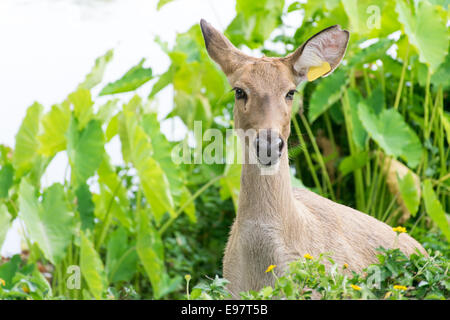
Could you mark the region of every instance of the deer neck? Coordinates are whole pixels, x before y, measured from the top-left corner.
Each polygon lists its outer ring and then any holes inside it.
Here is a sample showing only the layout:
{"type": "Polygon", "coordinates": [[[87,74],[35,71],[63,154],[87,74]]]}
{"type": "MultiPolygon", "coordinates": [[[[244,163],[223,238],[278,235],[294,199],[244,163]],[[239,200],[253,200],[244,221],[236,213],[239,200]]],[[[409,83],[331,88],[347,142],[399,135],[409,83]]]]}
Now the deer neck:
{"type": "Polygon", "coordinates": [[[261,174],[261,169],[255,164],[244,163],[242,167],[241,186],[237,218],[238,220],[265,221],[275,220],[277,222],[281,222],[289,221],[297,216],[295,202],[291,185],[288,158],[286,153],[281,157],[278,170],[272,174],[261,174]]]}

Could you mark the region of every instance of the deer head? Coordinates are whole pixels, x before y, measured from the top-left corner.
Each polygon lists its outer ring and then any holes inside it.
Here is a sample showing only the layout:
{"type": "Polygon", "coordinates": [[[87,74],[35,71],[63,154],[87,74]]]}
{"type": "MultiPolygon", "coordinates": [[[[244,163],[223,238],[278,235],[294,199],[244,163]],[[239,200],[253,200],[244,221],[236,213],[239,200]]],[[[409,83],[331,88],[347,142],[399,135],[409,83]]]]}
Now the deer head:
{"type": "Polygon", "coordinates": [[[292,104],[297,85],[303,81],[312,81],[321,76],[326,76],[332,73],[339,64],[345,53],[349,37],[349,33],[336,25],[323,30],[312,37],[295,51],[283,58],[264,57],[260,58],[250,57],[234,47],[226,37],[202,19],[200,23],[207,51],[210,56],[221,68],[226,75],[235,93],[235,102],[234,113],[235,129],[244,131],[250,139],[243,142],[247,150],[252,151],[261,166],[272,166],[277,164],[282,155],[286,155],[286,143],[290,133],[290,121],[292,104]],[[248,136],[248,132],[254,132],[248,136]]]}

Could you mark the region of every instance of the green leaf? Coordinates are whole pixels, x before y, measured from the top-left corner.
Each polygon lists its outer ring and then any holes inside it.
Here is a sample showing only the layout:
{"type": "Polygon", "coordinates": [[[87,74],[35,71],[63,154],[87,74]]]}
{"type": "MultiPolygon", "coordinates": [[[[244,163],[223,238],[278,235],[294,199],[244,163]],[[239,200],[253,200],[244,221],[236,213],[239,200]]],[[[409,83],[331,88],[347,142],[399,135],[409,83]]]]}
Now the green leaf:
{"type": "Polygon", "coordinates": [[[118,113],[112,118],[107,126],[105,134],[106,138],[107,143],[108,142],[119,133],[119,119],[120,113],[118,113]]]}
{"type": "Polygon", "coordinates": [[[183,188],[185,181],[185,173],[179,165],[176,165],[172,159],[172,152],[173,146],[161,132],[160,129],[160,125],[156,113],[148,113],[143,116],[142,121],[142,126],[145,132],[150,138],[152,148],[158,151],[153,153],[153,159],[157,161],[161,168],[164,172],[168,180],[172,197],[174,198],[174,204],[178,206],[180,203],[180,198],[183,192],[183,188]]]}
{"type": "Polygon", "coordinates": [[[74,232],[74,220],[73,213],[70,212],[65,198],[65,194],[63,186],[59,184],[54,184],[44,192],[42,203],[39,202],[34,187],[28,181],[28,179],[23,179],[20,185],[19,194],[19,203],[20,207],[19,216],[24,222],[30,239],[38,244],[45,256],[51,263],[56,264],[60,262],[65,256],[67,247],[71,243],[74,232]]]}
{"type": "Polygon", "coordinates": [[[39,153],[48,157],[54,156],[57,152],[65,150],[67,142],[66,135],[69,125],[71,113],[69,102],[66,101],[60,105],[53,105],[49,112],[43,116],[42,121],[43,133],[37,137],[40,143],[39,153]]]}
{"type": "Polygon", "coordinates": [[[394,11],[394,1],[372,0],[343,0],[342,4],[349,19],[350,25],[350,31],[352,35],[359,36],[364,36],[368,38],[385,37],[393,32],[398,30],[399,26],[394,11]]]}
{"type": "Polygon", "coordinates": [[[364,128],[358,115],[358,105],[362,98],[359,91],[352,89],[348,89],[348,95],[350,108],[351,124],[352,122],[351,134],[354,142],[357,147],[361,150],[365,148],[368,137],[368,133],[364,128]]]}
{"type": "Polygon", "coordinates": [[[14,173],[14,169],[12,165],[8,164],[3,166],[0,170],[0,199],[9,197],[8,196],[9,190],[13,185],[14,173]]]}
{"type": "Polygon", "coordinates": [[[397,175],[398,184],[399,188],[400,194],[406,207],[413,217],[415,216],[419,208],[420,200],[420,195],[417,189],[417,187],[412,174],[410,170],[402,179],[397,175]]]}
{"type": "MultiPolygon", "coordinates": [[[[192,223],[196,223],[197,221],[195,203],[196,202],[192,201],[190,203],[185,206],[184,211],[192,223]]],[[[187,201],[191,199],[192,195],[189,190],[185,187],[183,187],[180,199],[180,207],[183,207],[187,201]]]]}
{"type": "Polygon", "coordinates": [[[95,117],[96,119],[100,120],[102,124],[108,123],[114,116],[114,112],[115,113],[118,106],[118,104],[120,100],[118,99],[111,99],[113,100],[108,100],[106,103],[99,107],[98,111],[95,117]]]}
{"type": "Polygon", "coordinates": [[[166,72],[161,75],[160,76],[157,82],[153,85],[152,90],[149,96],[149,99],[153,98],[157,93],[173,82],[173,78],[175,73],[175,69],[172,65],[166,72]]]}
{"type": "Polygon", "coordinates": [[[130,281],[137,269],[137,264],[138,258],[135,246],[129,243],[126,229],[120,227],[110,234],[107,246],[107,250],[106,265],[105,269],[108,277],[109,282],[114,283],[120,281],[130,281]]]}
{"type": "Polygon", "coordinates": [[[151,283],[153,289],[154,295],[156,299],[160,298],[161,294],[164,289],[164,283],[167,276],[164,263],[164,245],[158,233],[150,222],[149,218],[144,210],[139,210],[138,215],[137,251],[137,252],[141,262],[151,283]]]}
{"type": "Polygon", "coordinates": [[[131,230],[133,226],[132,212],[129,211],[128,207],[124,207],[120,202],[117,195],[118,188],[112,191],[103,184],[100,184],[100,195],[93,195],[93,200],[95,204],[95,215],[98,219],[103,220],[103,223],[107,223],[106,220],[107,219],[106,214],[108,213],[118,221],[120,225],[121,225],[129,230],[131,230]],[[113,192],[116,191],[116,193],[113,192]]]}
{"type": "Polygon", "coordinates": [[[99,183],[104,185],[108,188],[110,192],[115,194],[115,196],[119,201],[120,205],[127,209],[130,205],[129,200],[127,194],[127,190],[124,186],[121,179],[116,172],[110,162],[109,156],[105,153],[104,158],[98,170],[99,183]]]}
{"type": "Polygon", "coordinates": [[[133,67],[128,71],[118,80],[114,82],[107,84],[101,91],[99,96],[127,92],[135,90],[142,85],[152,79],[152,68],[144,68],[142,67],[145,61],[144,57],[137,65],[133,67]]]}
{"type": "Polygon", "coordinates": [[[73,111],[75,116],[78,120],[78,128],[83,129],[88,122],[95,117],[94,116],[93,107],[94,103],[91,98],[91,94],[89,90],[81,88],[74,92],[69,95],[68,99],[73,106],[73,111]]]}
{"type": "Polygon", "coordinates": [[[355,53],[349,60],[349,66],[362,67],[366,63],[372,62],[383,57],[386,53],[389,48],[394,44],[394,41],[390,39],[385,38],[379,40],[373,44],[355,53]]]}
{"type": "Polygon", "coordinates": [[[106,277],[103,264],[99,255],[97,251],[95,250],[93,245],[86,235],[82,231],[81,235],[80,256],[80,265],[81,273],[87,284],[90,292],[94,298],[99,300],[102,299],[102,295],[106,288],[108,283],[106,277]]]}
{"type": "Polygon", "coordinates": [[[340,69],[335,72],[329,76],[321,80],[314,91],[311,97],[310,102],[308,113],[309,122],[313,122],[338,100],[341,96],[346,85],[348,81],[348,77],[346,73],[343,69],[340,69]]]}
{"type": "Polygon", "coordinates": [[[13,280],[19,268],[22,261],[21,260],[20,255],[17,254],[12,257],[9,261],[0,265],[0,279],[2,279],[6,282],[4,288],[8,289],[12,288],[14,284],[13,280]]]}
{"type": "Polygon", "coordinates": [[[419,139],[416,134],[407,124],[399,113],[394,109],[387,109],[382,111],[379,115],[375,115],[367,106],[364,102],[359,102],[359,117],[368,133],[388,155],[402,158],[407,161],[409,167],[414,168],[419,164],[422,154],[422,146],[419,139]]]}
{"type": "Polygon", "coordinates": [[[369,159],[369,156],[368,151],[363,151],[344,158],[340,163],[338,168],[342,176],[345,176],[350,173],[356,170],[364,167],[367,163],[369,159]]]}
{"type": "Polygon", "coordinates": [[[439,11],[443,9],[438,6],[431,5],[428,1],[421,1],[417,3],[414,15],[411,11],[410,7],[402,0],[398,0],[396,4],[396,11],[398,14],[398,20],[402,23],[405,32],[409,39],[410,43],[416,47],[419,53],[419,60],[429,65],[432,73],[436,70],[443,61],[448,52],[448,45],[449,41],[448,34],[448,30],[446,26],[446,21],[443,20],[442,15],[439,11]]]}
{"type": "Polygon", "coordinates": [[[80,84],[78,88],[91,89],[101,82],[107,65],[112,60],[113,56],[113,50],[111,49],[106,52],[103,56],[97,58],[95,62],[95,64],[91,71],[87,76],[86,74],[85,80],[80,84]]]}
{"type": "Polygon", "coordinates": [[[159,0],[157,5],[157,9],[158,11],[164,6],[169,3],[175,1],[173,0],[159,0]]]}
{"type": "Polygon", "coordinates": [[[78,129],[78,121],[76,118],[72,118],[69,127],[67,138],[67,151],[72,171],[77,183],[80,184],[84,183],[88,178],[95,174],[103,159],[104,149],[104,137],[100,122],[97,120],[92,120],[87,124],[85,128],[80,131],[78,129]]]}
{"type": "Polygon", "coordinates": [[[42,114],[43,107],[37,102],[28,108],[27,113],[17,134],[13,157],[13,163],[17,176],[22,176],[24,173],[32,168],[34,162],[38,156],[37,152],[39,145],[37,138],[39,131],[39,125],[42,114]]]}
{"type": "Polygon", "coordinates": [[[76,190],[77,203],[78,211],[80,215],[81,225],[81,230],[93,229],[95,224],[94,221],[94,211],[95,207],[92,199],[92,195],[87,184],[83,183],[76,190]]]}
{"type": "Polygon", "coordinates": [[[450,115],[441,111],[440,112],[440,117],[444,128],[446,133],[446,139],[449,145],[450,145],[450,115]]]}
{"type": "Polygon", "coordinates": [[[422,188],[422,194],[425,205],[426,212],[441,230],[447,239],[450,242],[450,227],[445,214],[444,210],[435,193],[433,189],[431,180],[428,179],[423,182],[422,188]]]}
{"type": "Polygon", "coordinates": [[[3,204],[0,204],[0,249],[1,249],[7,233],[11,224],[11,216],[8,211],[7,207],[3,204]]]}
{"type": "Polygon", "coordinates": [[[174,202],[170,190],[170,185],[167,177],[160,165],[154,158],[154,150],[150,139],[147,135],[142,127],[138,124],[135,113],[131,111],[125,105],[121,120],[121,136],[122,146],[129,148],[129,153],[127,157],[130,160],[137,171],[145,196],[153,211],[157,223],[160,222],[165,212],[169,212],[173,217],[174,213],[174,202]]]}
{"type": "Polygon", "coordinates": [[[272,32],[276,28],[282,23],[281,17],[283,12],[284,0],[262,0],[258,1],[236,0],[236,16],[230,24],[225,32],[231,41],[236,45],[244,44],[253,49],[258,47],[263,44],[266,39],[268,39],[272,32]]]}

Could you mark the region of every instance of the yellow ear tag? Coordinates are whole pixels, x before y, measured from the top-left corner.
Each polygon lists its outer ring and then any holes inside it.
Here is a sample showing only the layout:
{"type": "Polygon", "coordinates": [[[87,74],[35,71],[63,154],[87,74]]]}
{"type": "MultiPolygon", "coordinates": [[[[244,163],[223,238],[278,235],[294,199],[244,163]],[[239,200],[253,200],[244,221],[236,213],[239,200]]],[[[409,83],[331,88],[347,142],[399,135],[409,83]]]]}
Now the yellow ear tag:
{"type": "Polygon", "coordinates": [[[321,64],[323,65],[310,67],[308,71],[307,76],[308,81],[312,81],[316,79],[325,74],[331,70],[330,64],[328,62],[324,62],[321,64]]]}

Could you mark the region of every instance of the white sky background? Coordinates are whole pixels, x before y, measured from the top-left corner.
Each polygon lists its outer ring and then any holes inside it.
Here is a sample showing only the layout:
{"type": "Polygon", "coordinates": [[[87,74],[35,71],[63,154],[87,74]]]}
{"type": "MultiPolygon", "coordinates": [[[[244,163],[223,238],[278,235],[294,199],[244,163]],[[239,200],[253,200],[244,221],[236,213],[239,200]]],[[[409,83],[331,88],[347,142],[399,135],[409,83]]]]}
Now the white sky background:
{"type": "MultiPolygon", "coordinates": [[[[35,100],[41,103],[47,112],[53,104],[61,102],[73,91],[91,69],[96,58],[102,55],[109,49],[114,49],[114,57],[106,69],[103,82],[93,90],[94,97],[105,84],[116,80],[143,58],[147,59],[144,66],[151,67],[156,75],[166,71],[169,65],[169,59],[153,40],[157,34],[162,40],[173,44],[177,33],[184,32],[203,17],[222,32],[235,15],[235,0],[176,0],[163,7],[160,11],[155,10],[159,0],[0,0],[0,144],[14,146],[16,134],[28,108],[35,100]]],[[[43,185],[47,186],[55,182],[62,182],[67,161],[65,154],[61,153],[55,157],[43,178],[43,185]]],[[[9,256],[20,251],[19,221],[15,221],[0,254],[5,256],[9,256]]],[[[184,137],[183,124],[177,120],[162,124],[162,130],[171,138],[176,140],[184,137]]],[[[167,88],[158,95],[159,112],[161,117],[168,113],[172,107],[172,88],[167,88]]],[[[121,163],[120,144],[114,140],[106,146],[115,164],[121,163]]],[[[138,90],[144,98],[148,93],[153,81],[138,90]]],[[[300,24],[300,17],[290,15],[292,25],[300,24]]],[[[124,93],[123,98],[127,101],[131,96],[124,93]]]]}

